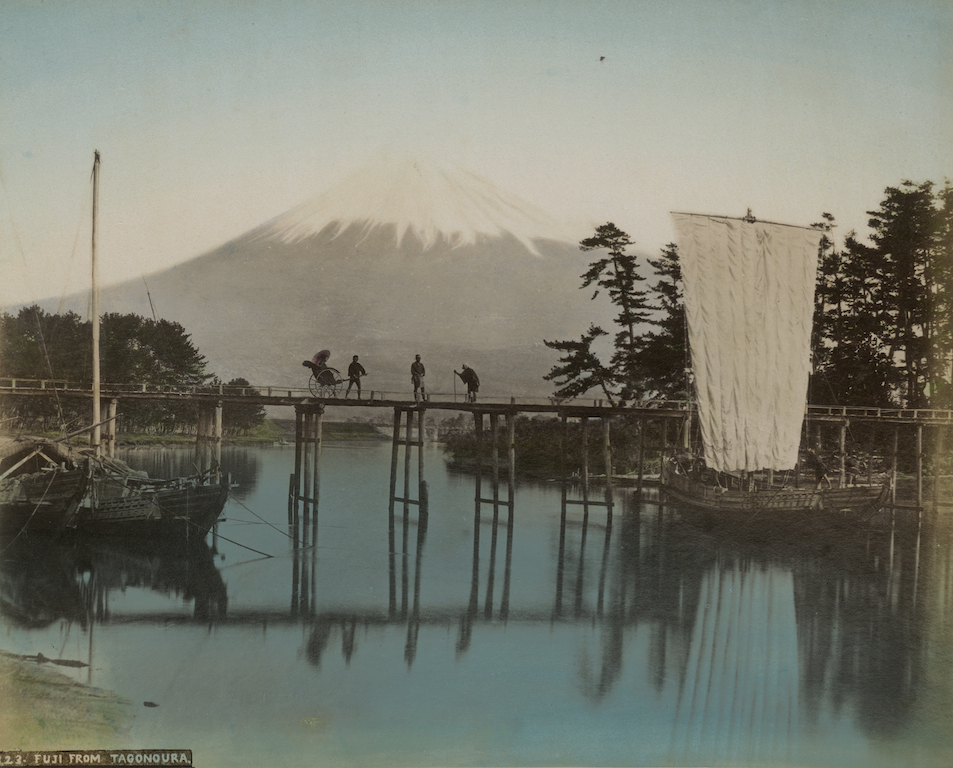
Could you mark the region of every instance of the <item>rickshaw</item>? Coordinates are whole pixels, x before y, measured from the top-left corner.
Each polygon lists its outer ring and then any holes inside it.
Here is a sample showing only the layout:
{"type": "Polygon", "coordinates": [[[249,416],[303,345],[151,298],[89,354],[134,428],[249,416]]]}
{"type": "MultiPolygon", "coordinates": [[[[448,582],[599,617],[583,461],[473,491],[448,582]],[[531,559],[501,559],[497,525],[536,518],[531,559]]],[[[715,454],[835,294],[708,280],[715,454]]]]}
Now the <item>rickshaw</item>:
{"type": "Polygon", "coordinates": [[[339,389],[344,380],[337,369],[328,366],[323,362],[331,355],[327,350],[323,350],[314,357],[320,362],[303,361],[302,365],[309,368],[312,372],[309,382],[309,389],[313,396],[323,398],[336,397],[339,389]]]}
{"type": "Polygon", "coordinates": [[[339,389],[344,381],[340,373],[337,369],[329,367],[324,367],[313,372],[309,380],[309,388],[313,396],[323,398],[336,397],[339,389]]]}

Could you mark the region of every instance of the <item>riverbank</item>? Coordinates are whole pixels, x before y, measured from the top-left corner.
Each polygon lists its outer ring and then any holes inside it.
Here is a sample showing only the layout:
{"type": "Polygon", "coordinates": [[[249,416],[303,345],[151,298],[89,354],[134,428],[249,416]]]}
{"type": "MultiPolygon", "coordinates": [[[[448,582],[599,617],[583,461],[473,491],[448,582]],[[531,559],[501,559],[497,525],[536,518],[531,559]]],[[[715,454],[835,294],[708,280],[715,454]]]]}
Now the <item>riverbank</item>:
{"type": "Polygon", "coordinates": [[[25,657],[0,651],[0,750],[101,748],[121,746],[133,720],[133,704],[115,693],[79,683],[67,675],[50,668],[42,657],[25,657]]]}
{"type": "MultiPolygon", "coordinates": [[[[262,425],[243,434],[233,434],[225,436],[222,441],[223,445],[246,446],[265,446],[277,444],[294,444],[295,436],[295,421],[291,419],[266,419],[262,425]]],[[[195,434],[126,433],[121,431],[117,434],[116,445],[123,448],[148,447],[179,447],[194,446],[196,441],[195,434]]],[[[383,441],[391,438],[369,423],[349,421],[345,422],[325,421],[322,426],[322,437],[327,440],[364,440],[383,441]]],[[[30,432],[33,436],[56,440],[62,436],[57,432],[30,432]]],[[[70,441],[73,446],[78,447],[85,445],[85,438],[79,437],[70,441]]],[[[16,434],[9,432],[0,432],[0,439],[15,438],[16,434]]]]}

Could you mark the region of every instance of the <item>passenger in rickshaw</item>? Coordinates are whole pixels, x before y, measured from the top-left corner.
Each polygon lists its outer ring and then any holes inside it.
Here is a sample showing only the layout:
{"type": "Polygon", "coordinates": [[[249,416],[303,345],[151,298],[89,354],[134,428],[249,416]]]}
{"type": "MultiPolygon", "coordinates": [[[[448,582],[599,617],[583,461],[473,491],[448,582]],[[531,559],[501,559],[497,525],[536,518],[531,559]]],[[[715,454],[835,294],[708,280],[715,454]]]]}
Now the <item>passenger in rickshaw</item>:
{"type": "Polygon", "coordinates": [[[317,352],[310,361],[303,361],[302,366],[310,368],[315,377],[319,377],[320,373],[327,368],[327,361],[330,356],[330,350],[322,350],[317,352]]]}

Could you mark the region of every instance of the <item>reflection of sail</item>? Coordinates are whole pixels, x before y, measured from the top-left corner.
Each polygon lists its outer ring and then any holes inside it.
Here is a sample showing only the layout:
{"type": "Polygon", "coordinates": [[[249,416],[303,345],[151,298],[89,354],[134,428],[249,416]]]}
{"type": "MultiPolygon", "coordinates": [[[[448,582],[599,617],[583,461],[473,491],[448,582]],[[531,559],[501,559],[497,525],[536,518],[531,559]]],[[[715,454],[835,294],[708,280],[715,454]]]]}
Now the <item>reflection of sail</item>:
{"type": "Polygon", "coordinates": [[[787,759],[798,728],[798,658],[792,572],[775,568],[759,569],[738,562],[729,566],[719,564],[705,574],[685,674],[681,684],[673,736],[675,756],[704,754],[713,762],[745,760],[759,762],[787,759]]]}

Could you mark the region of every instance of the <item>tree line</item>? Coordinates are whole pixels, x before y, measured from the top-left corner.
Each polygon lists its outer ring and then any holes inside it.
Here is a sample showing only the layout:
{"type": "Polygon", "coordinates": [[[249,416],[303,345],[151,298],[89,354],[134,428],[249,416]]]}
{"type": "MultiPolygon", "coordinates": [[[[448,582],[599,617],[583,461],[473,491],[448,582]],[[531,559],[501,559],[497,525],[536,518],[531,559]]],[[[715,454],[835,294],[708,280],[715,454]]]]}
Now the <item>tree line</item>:
{"type": "MultiPolygon", "coordinates": [[[[103,384],[147,384],[153,386],[210,386],[222,383],[207,367],[207,361],[181,324],[165,319],[152,319],[133,314],[107,313],[100,318],[100,373],[103,384]]],[[[50,379],[88,385],[92,384],[92,323],[73,312],[51,314],[34,305],[21,308],[17,314],[0,313],[0,376],[7,378],[50,379]]],[[[17,429],[39,431],[74,431],[90,424],[90,405],[87,399],[44,397],[40,398],[6,398],[0,409],[5,431],[17,429]]],[[[196,425],[196,407],[188,402],[123,400],[120,405],[119,426],[121,431],[164,435],[193,433],[196,425]]],[[[223,408],[223,428],[230,434],[245,433],[264,421],[265,412],[262,406],[226,403],[223,408]]],[[[229,386],[249,386],[245,379],[237,378],[227,382],[229,386]]]]}
{"type": "MultiPolygon", "coordinates": [[[[841,247],[834,243],[835,218],[827,212],[812,226],[823,231],[819,253],[812,346],[813,362],[809,399],[812,404],[920,408],[953,408],[953,186],[948,182],[939,190],[932,182],[906,182],[887,188],[878,210],[868,212],[869,242],[862,242],[855,231],[848,232],[841,247]]],[[[639,273],[639,258],[629,250],[635,242],[611,222],[597,227],[593,236],[580,241],[580,250],[600,252],[582,276],[582,289],[594,289],[592,298],[609,302],[616,312],[610,331],[594,324],[576,340],[543,341],[561,355],[545,379],[555,383],[554,397],[573,398],[595,389],[613,403],[653,398],[682,399],[689,397],[687,338],[678,247],[668,243],[657,258],[645,260],[655,275],[651,285],[639,273]]]]}

